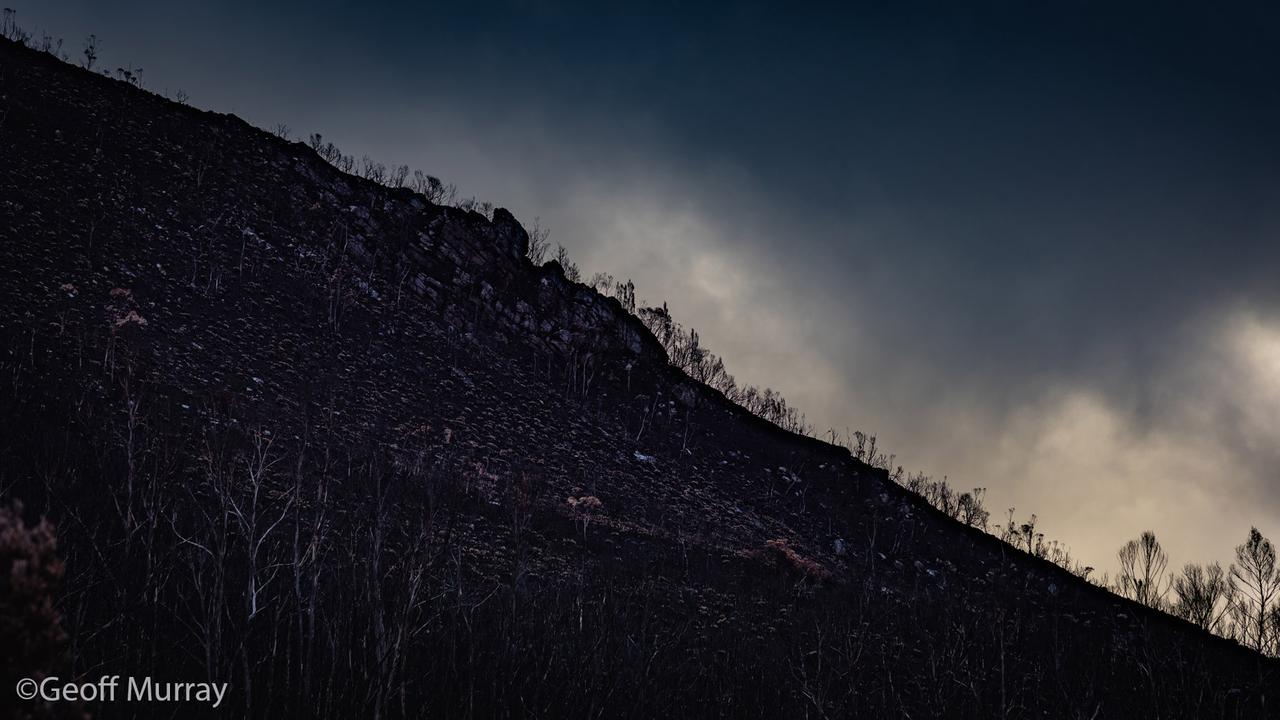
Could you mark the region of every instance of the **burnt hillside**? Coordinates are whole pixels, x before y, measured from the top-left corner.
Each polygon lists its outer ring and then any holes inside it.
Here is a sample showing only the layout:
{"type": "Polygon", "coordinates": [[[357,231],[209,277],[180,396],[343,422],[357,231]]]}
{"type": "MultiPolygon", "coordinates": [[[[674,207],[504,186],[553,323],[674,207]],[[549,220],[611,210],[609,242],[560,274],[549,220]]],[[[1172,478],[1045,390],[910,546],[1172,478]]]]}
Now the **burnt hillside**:
{"type": "MultiPolygon", "coordinates": [[[[506,210],[487,218],[338,172],[303,144],[286,142],[229,115],[199,111],[0,40],[0,498],[54,521],[67,572],[58,605],[67,639],[58,673],[89,678],[110,674],[231,682],[229,704],[211,714],[262,717],[1067,717],[1253,718],[1277,715],[1280,682],[1274,662],[1101,590],[938,513],[838,447],[781,431],[669,367],[660,344],[619,304],[526,259],[527,233],[506,210]]],[[[95,716],[173,715],[173,706],[89,705],[95,716]]],[[[192,704],[180,716],[211,711],[192,704]]]]}

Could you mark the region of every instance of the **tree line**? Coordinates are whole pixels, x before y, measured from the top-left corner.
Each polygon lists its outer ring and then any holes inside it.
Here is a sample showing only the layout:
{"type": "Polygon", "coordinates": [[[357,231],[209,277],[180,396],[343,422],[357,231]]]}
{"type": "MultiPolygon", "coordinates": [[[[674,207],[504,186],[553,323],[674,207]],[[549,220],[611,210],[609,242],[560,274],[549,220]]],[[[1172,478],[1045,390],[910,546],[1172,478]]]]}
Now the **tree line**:
{"type": "Polygon", "coordinates": [[[1169,558],[1153,532],[1147,530],[1118,550],[1119,571],[1115,582],[1107,586],[1115,592],[1147,606],[1179,617],[1205,630],[1235,641],[1262,653],[1280,657],[1280,570],[1274,544],[1255,527],[1251,527],[1245,541],[1235,548],[1234,559],[1225,569],[1220,563],[1186,564],[1180,572],[1167,573],[1169,558]]]}

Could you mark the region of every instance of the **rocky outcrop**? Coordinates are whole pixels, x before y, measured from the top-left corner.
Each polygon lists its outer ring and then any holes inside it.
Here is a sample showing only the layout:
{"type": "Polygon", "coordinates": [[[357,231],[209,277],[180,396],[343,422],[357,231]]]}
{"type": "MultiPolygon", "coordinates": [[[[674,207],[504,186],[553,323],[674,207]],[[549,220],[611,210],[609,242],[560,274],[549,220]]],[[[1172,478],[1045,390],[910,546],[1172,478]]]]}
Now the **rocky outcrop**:
{"type": "Polygon", "coordinates": [[[329,188],[336,201],[346,204],[343,229],[353,257],[367,270],[384,270],[396,281],[398,291],[406,289],[436,307],[451,326],[466,332],[483,331],[508,342],[519,342],[560,355],[610,357],[624,362],[666,365],[666,352],[643,324],[617,301],[569,279],[555,260],[537,268],[527,258],[529,234],[507,209],[496,208],[491,220],[478,213],[434,205],[406,190],[390,190],[363,180],[342,175],[305,147],[296,145],[287,149],[297,156],[297,171],[313,182],[329,188]]]}

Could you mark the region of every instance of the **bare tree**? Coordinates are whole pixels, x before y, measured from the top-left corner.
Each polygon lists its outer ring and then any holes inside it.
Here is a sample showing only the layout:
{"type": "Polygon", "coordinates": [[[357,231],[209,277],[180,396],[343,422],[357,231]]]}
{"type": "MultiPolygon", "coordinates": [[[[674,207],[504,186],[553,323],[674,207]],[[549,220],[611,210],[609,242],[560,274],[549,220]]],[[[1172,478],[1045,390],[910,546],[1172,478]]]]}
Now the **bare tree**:
{"type": "Polygon", "coordinates": [[[415,170],[410,186],[414,191],[420,193],[430,202],[437,205],[447,205],[453,203],[456,193],[456,187],[451,184],[446,185],[438,178],[424,173],[420,170],[415,170]]]}
{"type": "Polygon", "coordinates": [[[1280,606],[1273,606],[1268,613],[1269,623],[1271,630],[1271,641],[1269,647],[1266,652],[1274,657],[1280,657],[1280,606]]]}
{"type": "Polygon", "coordinates": [[[622,305],[628,312],[633,313],[636,311],[636,301],[635,286],[633,281],[629,279],[625,283],[621,282],[616,283],[613,292],[613,296],[619,300],[622,305]]]}
{"type": "Polygon", "coordinates": [[[242,482],[232,476],[232,484],[223,488],[225,508],[243,544],[244,600],[241,635],[239,642],[243,681],[242,692],[246,709],[252,707],[252,682],[254,663],[251,652],[254,621],[268,605],[268,591],[281,570],[287,563],[279,549],[282,541],[277,532],[288,516],[295,499],[292,486],[277,494],[272,487],[274,467],[285,458],[273,451],[274,438],[269,430],[258,429],[251,434],[248,452],[242,459],[244,478],[242,482]]]}
{"type": "Polygon", "coordinates": [[[987,488],[974,488],[972,492],[966,492],[961,494],[958,500],[958,513],[957,518],[967,525],[987,531],[990,514],[984,507],[984,499],[987,488]]]}
{"type": "Polygon", "coordinates": [[[409,165],[401,165],[395,166],[391,169],[389,182],[388,183],[390,187],[397,188],[404,187],[410,171],[409,165]]]}
{"type": "Polygon", "coordinates": [[[292,489],[288,489],[279,497],[273,499],[267,483],[274,466],[284,458],[272,452],[273,439],[270,431],[258,430],[252,434],[250,451],[243,464],[248,487],[248,498],[238,501],[234,494],[229,497],[229,509],[247,543],[247,567],[245,597],[247,605],[247,618],[251,620],[262,610],[262,598],[266,589],[274,579],[280,566],[270,560],[274,531],[287,516],[294,499],[292,489]],[[284,506],[278,511],[271,507],[272,503],[284,506]]]}
{"type": "Polygon", "coordinates": [[[384,164],[374,161],[367,155],[362,157],[360,168],[360,176],[364,178],[380,184],[384,184],[387,176],[387,169],[384,164]]]}
{"type": "Polygon", "coordinates": [[[529,232],[529,243],[527,256],[534,265],[540,265],[545,262],[549,247],[549,229],[545,228],[540,225],[540,217],[535,217],[533,228],[529,232]]]}
{"type": "Polygon", "coordinates": [[[586,284],[599,293],[606,296],[612,289],[615,281],[613,276],[606,272],[595,272],[586,284]]]}
{"type": "Polygon", "coordinates": [[[1144,605],[1155,608],[1162,608],[1168,589],[1164,576],[1168,561],[1167,555],[1156,538],[1153,532],[1144,530],[1139,539],[1130,541],[1123,546],[1118,553],[1120,564],[1119,589],[1121,593],[1144,605]]]}
{"type": "Polygon", "coordinates": [[[1187,564],[1180,576],[1174,579],[1172,586],[1175,598],[1172,608],[1172,613],[1208,631],[1220,632],[1227,614],[1233,603],[1234,592],[1226,572],[1218,562],[1207,565],[1187,564]]]}
{"type": "Polygon", "coordinates": [[[86,40],[83,50],[83,54],[85,59],[83,63],[84,68],[92,71],[98,57],[97,42],[96,36],[91,34],[86,40]]]}
{"type": "Polygon", "coordinates": [[[1272,619],[1280,591],[1280,572],[1277,567],[1276,551],[1272,543],[1261,534],[1256,527],[1252,527],[1247,541],[1236,548],[1236,563],[1231,566],[1229,582],[1238,593],[1232,612],[1237,624],[1241,642],[1261,652],[1269,649],[1277,629],[1273,626],[1272,619]]]}
{"type": "Polygon", "coordinates": [[[574,282],[579,282],[581,279],[581,272],[577,265],[570,259],[566,248],[561,245],[557,245],[556,253],[554,258],[561,266],[567,279],[574,282]]]}
{"type": "Polygon", "coordinates": [[[0,37],[8,39],[15,39],[18,26],[16,20],[16,11],[11,8],[4,8],[0,13],[0,37]]]}

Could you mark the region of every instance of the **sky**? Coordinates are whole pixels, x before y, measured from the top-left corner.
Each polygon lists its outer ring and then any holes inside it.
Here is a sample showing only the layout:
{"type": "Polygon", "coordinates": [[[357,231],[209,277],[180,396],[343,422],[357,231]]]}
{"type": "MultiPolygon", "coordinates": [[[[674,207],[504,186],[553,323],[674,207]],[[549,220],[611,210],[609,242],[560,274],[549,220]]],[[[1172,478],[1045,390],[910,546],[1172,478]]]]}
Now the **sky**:
{"type": "Polygon", "coordinates": [[[585,271],[634,278],[640,299],[669,305],[746,382],[778,388],[818,428],[872,430],[907,469],[944,477],[962,488],[984,487],[995,518],[1012,506],[1089,565],[1114,571],[1116,548],[1145,529],[1156,531],[1175,566],[1228,558],[1253,525],[1280,542],[1280,41],[1280,11],[1275,4],[1066,2],[802,4],[658,2],[608,8],[537,1],[503,3],[7,0],[22,24],[62,38],[73,56],[93,32],[104,66],[141,68],[144,85],[269,128],[284,122],[298,139],[317,131],[347,153],[423,169],[548,229],[585,271]]]}

